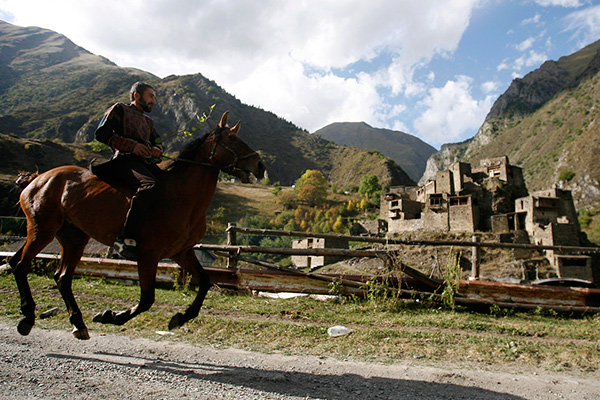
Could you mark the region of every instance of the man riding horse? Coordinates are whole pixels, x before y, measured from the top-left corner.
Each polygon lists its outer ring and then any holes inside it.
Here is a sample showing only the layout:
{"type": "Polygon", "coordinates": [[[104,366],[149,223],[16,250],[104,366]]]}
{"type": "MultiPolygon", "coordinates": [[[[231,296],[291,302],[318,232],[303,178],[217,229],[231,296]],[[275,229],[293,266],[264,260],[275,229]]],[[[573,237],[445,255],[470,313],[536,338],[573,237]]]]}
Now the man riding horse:
{"type": "MultiPolygon", "coordinates": [[[[206,234],[208,208],[216,190],[219,174],[222,171],[238,178],[245,184],[265,176],[265,166],[259,154],[239,137],[240,123],[232,127],[227,124],[229,112],[225,111],[214,130],[188,143],[168,168],[160,169],[144,156],[162,154],[162,149],[150,119],[145,116],[138,106],[149,108],[155,103],[153,90],[146,88],[132,93],[132,105],[115,105],[107,114],[98,131],[100,137],[119,152],[113,160],[92,169],[117,178],[117,167],[122,167],[121,174],[134,176],[137,182],[146,183],[145,179],[140,178],[139,169],[157,173],[155,189],[147,199],[141,184],[137,194],[153,204],[146,210],[143,202],[137,234],[131,234],[137,242],[136,250],[140,295],[138,303],[123,311],[103,310],[95,315],[93,322],[121,325],[150,308],[155,300],[155,288],[158,263],[165,258],[173,260],[198,283],[198,290],[192,303],[182,312],[175,313],[169,322],[169,329],[180,327],[198,315],[211,284],[210,277],[196,257],[194,247],[206,234]],[[141,138],[129,137],[133,132],[149,134],[141,138]],[[139,131],[132,128],[136,122],[144,126],[139,131]],[[143,145],[150,145],[147,151],[142,149],[143,145]]],[[[17,331],[24,336],[29,334],[36,321],[36,305],[27,279],[34,259],[55,237],[61,245],[61,258],[54,275],[57,287],[67,307],[75,338],[85,340],[90,336],[72,289],[73,275],[91,237],[106,245],[112,245],[121,231],[130,206],[129,193],[111,179],[102,179],[85,167],[66,165],[44,172],[31,181],[20,194],[20,204],[27,221],[27,240],[9,261],[19,291],[22,317],[17,324],[17,331]]],[[[134,206],[130,214],[139,212],[134,206]]]]}
{"type": "Polygon", "coordinates": [[[114,250],[123,257],[130,260],[137,260],[137,243],[139,226],[147,211],[152,205],[156,195],[158,181],[156,177],[161,171],[156,164],[163,152],[161,140],[152,119],[144,113],[149,112],[156,103],[156,94],[154,88],[145,83],[137,82],[131,87],[130,94],[131,104],[116,103],[107,110],[95,133],[96,139],[112,148],[114,152],[113,158],[106,164],[96,167],[96,170],[105,170],[105,176],[123,183],[135,190],[127,216],[125,224],[114,244],[114,250]]]}

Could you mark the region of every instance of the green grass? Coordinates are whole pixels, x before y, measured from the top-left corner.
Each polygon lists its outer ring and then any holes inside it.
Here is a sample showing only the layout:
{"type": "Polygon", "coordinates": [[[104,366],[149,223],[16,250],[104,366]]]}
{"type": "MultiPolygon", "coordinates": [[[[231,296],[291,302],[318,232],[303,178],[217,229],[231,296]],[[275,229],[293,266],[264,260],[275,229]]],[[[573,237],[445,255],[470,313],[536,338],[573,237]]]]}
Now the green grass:
{"type": "MultiPolygon", "coordinates": [[[[402,302],[388,299],[322,301],[306,298],[279,300],[215,290],[210,291],[199,317],[174,332],[175,336],[160,336],[155,332],[166,330],[170,317],[187,306],[196,294],[189,290],[157,289],[156,302],[150,311],[137,317],[123,326],[100,325],[91,321],[95,313],[105,309],[122,310],[133,306],[139,297],[139,287],[112,281],[85,277],[74,280],[73,289],[92,335],[111,333],[146,337],[158,340],[168,339],[218,347],[230,347],[265,352],[279,352],[292,355],[308,355],[380,362],[415,362],[439,366],[444,364],[485,365],[503,369],[538,368],[555,371],[595,372],[600,368],[600,316],[570,317],[538,312],[526,313],[497,312],[493,315],[477,313],[458,308],[453,311],[445,310],[436,305],[425,306],[415,301],[402,302]],[[342,324],[354,330],[350,335],[334,338],[327,336],[327,327],[342,324]]],[[[30,275],[30,282],[39,313],[54,307],[61,307],[56,317],[37,321],[34,329],[71,329],[66,310],[51,278],[30,275]]],[[[0,321],[16,324],[20,316],[18,312],[19,302],[15,284],[11,275],[4,273],[0,276],[0,321]]]]}

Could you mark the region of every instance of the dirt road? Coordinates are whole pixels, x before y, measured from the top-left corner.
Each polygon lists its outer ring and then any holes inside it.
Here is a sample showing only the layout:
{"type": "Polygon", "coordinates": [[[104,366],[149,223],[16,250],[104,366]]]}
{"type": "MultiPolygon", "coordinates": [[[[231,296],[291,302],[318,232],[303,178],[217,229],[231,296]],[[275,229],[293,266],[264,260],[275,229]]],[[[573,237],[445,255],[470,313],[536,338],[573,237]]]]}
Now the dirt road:
{"type": "Polygon", "coordinates": [[[162,336],[157,333],[156,340],[140,339],[95,333],[89,341],[76,341],[68,331],[44,330],[35,327],[29,337],[21,337],[15,327],[0,323],[0,398],[13,399],[182,399],[486,399],[600,399],[600,381],[591,376],[575,376],[537,371],[515,373],[450,367],[434,368],[409,363],[388,365],[273,354],[268,355],[232,349],[216,349],[177,342],[177,336],[162,336]]]}

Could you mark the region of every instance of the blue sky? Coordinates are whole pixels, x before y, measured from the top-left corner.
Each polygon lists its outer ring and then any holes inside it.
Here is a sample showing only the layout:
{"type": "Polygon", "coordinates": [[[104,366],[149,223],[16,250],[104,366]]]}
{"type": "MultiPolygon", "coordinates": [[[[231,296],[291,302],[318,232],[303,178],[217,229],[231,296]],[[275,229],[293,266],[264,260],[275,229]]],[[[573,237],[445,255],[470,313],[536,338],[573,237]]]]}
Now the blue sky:
{"type": "Polygon", "coordinates": [[[36,26],[57,31],[93,53],[106,57],[121,66],[139,68],[160,76],[201,73],[244,102],[270,111],[312,132],[333,122],[363,121],[375,127],[400,130],[418,137],[437,148],[442,144],[462,141],[475,135],[495,100],[507,89],[512,81],[539,67],[545,60],[556,60],[600,39],[600,2],[587,0],[259,0],[132,0],[125,2],[114,0],[0,0],[0,19],[22,26],[36,26]]]}

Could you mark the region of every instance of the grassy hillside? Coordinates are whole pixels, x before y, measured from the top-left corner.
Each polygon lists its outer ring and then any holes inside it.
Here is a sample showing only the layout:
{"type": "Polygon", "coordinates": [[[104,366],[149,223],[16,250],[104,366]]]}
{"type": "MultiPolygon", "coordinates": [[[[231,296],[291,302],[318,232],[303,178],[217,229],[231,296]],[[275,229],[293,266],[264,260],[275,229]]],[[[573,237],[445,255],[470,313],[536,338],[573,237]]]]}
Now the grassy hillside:
{"type": "Polygon", "coordinates": [[[98,162],[109,159],[112,153],[107,150],[96,153],[88,143],[77,143],[66,145],[57,140],[51,140],[47,139],[41,140],[16,138],[11,136],[0,134],[0,153],[4,155],[0,160],[0,181],[13,181],[15,176],[21,171],[33,172],[37,171],[42,172],[61,165],[71,165],[88,166],[91,161],[95,158],[98,162]]]}
{"type": "Polygon", "coordinates": [[[535,190],[546,188],[559,181],[560,174],[568,169],[574,173],[570,180],[582,180],[600,177],[600,161],[597,156],[600,143],[600,128],[596,122],[600,114],[600,76],[596,75],[575,88],[563,91],[536,111],[524,118],[512,117],[494,119],[489,124],[490,135],[499,138],[485,145],[469,151],[466,156],[471,160],[475,160],[496,155],[508,154],[512,163],[524,167],[524,175],[530,189],[535,190]]]}
{"type": "Polygon", "coordinates": [[[283,210],[283,206],[276,201],[276,196],[273,191],[273,187],[260,184],[255,184],[251,185],[245,184],[225,182],[220,182],[210,207],[210,212],[214,213],[219,207],[224,209],[223,216],[219,219],[225,224],[232,222],[236,222],[249,215],[260,215],[269,218],[274,218],[277,214],[283,210]]]}
{"type": "Polygon", "coordinates": [[[49,30],[31,27],[22,29],[0,20],[0,133],[13,134],[35,138],[57,138],[67,142],[73,141],[79,128],[90,119],[90,115],[104,110],[115,97],[122,98],[128,87],[137,80],[152,80],[157,77],[141,70],[121,68],[104,58],[96,56],[77,46],[65,37],[49,30]]]}

